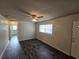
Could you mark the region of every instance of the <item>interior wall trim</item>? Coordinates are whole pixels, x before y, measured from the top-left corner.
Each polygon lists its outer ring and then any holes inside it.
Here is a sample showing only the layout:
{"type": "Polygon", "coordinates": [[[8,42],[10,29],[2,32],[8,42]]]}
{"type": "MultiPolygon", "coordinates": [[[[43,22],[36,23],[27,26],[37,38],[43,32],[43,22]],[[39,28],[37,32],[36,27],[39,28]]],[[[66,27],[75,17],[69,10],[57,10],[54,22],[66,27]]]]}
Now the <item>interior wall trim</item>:
{"type": "MultiPolygon", "coordinates": [[[[79,11],[76,12],[67,14],[64,14],[60,16],[52,18],[47,20],[41,21],[39,22],[43,22],[56,19],[59,18],[65,17],[68,16],[79,14],[79,11]]],[[[39,23],[38,21],[37,23],[39,23]]]]}
{"type": "Polygon", "coordinates": [[[47,45],[49,49],[50,48],[52,51],[52,48],[59,52],[72,58],[76,59],[76,58],[62,51],[61,50],[51,46],[48,44],[44,42],[37,38],[35,39],[38,40],[45,45],[47,45]]]}

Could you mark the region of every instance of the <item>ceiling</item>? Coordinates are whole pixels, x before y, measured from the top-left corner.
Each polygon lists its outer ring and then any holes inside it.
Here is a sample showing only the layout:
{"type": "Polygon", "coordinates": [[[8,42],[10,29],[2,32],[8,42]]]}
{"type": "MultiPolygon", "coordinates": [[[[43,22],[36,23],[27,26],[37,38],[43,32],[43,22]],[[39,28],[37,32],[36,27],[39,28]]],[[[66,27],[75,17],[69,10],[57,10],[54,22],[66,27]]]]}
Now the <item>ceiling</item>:
{"type": "Polygon", "coordinates": [[[51,19],[61,16],[66,15],[72,13],[79,12],[79,0],[0,0],[0,14],[4,15],[2,16],[8,15],[8,18],[11,18],[19,20],[27,21],[31,21],[31,20],[30,16],[29,18],[27,14],[23,13],[16,9],[17,8],[21,8],[23,10],[30,12],[32,14],[36,14],[37,16],[41,16],[41,15],[45,17],[42,18],[38,20],[42,21],[51,19]]]}

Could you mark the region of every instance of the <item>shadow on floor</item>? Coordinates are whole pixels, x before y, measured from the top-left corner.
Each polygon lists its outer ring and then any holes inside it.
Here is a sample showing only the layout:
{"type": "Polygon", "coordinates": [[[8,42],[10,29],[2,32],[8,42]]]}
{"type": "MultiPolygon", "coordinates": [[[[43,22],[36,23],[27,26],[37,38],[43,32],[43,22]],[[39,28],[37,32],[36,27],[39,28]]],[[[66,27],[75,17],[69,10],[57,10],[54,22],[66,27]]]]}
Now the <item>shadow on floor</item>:
{"type": "Polygon", "coordinates": [[[22,41],[19,43],[17,38],[15,35],[11,40],[8,47],[7,48],[4,54],[2,59],[74,59],[62,53],[58,52],[54,49],[50,48],[52,49],[48,48],[48,46],[44,44],[40,41],[35,39],[31,40],[28,40],[22,41]]]}

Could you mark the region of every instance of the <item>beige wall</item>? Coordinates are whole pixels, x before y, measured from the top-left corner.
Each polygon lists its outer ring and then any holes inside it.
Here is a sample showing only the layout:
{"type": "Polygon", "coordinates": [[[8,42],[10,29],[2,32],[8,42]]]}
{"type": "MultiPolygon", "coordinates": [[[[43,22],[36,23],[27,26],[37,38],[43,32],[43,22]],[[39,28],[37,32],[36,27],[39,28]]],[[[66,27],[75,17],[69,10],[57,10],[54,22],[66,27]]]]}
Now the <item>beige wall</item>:
{"type": "Polygon", "coordinates": [[[35,34],[35,24],[32,22],[27,22],[19,21],[18,24],[18,36],[21,42],[23,40],[33,39],[35,34]]]}
{"type": "Polygon", "coordinates": [[[8,22],[6,22],[4,17],[0,15],[0,58],[1,58],[4,50],[9,41],[9,36],[8,33],[9,35],[8,28],[8,22]]]}
{"type": "Polygon", "coordinates": [[[70,55],[71,50],[71,46],[72,32],[72,26],[73,20],[78,20],[79,18],[79,14],[74,15],[68,16],[67,16],[55,19],[54,19],[47,21],[36,23],[36,37],[40,40],[44,42],[57,49],[69,55],[70,55]],[[40,33],[39,30],[39,24],[47,24],[48,23],[53,25],[53,33],[54,34],[50,35],[44,33],[40,33]]]}

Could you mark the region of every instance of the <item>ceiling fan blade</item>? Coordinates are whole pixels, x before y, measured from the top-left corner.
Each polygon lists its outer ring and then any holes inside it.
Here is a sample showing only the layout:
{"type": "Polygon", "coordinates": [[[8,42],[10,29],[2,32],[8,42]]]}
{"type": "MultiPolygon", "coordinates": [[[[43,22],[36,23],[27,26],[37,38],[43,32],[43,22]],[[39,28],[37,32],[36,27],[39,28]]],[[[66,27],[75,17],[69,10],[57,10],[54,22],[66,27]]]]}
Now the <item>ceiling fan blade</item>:
{"type": "Polygon", "coordinates": [[[28,15],[32,16],[30,13],[19,8],[16,9],[28,15]]]}
{"type": "Polygon", "coordinates": [[[28,12],[23,10],[24,9],[16,8],[18,10],[32,17],[32,19],[36,19],[43,18],[43,16],[40,16],[34,15],[28,12]]]}
{"type": "Polygon", "coordinates": [[[39,18],[43,18],[43,16],[38,16],[40,17],[36,17],[39,18]]]}

